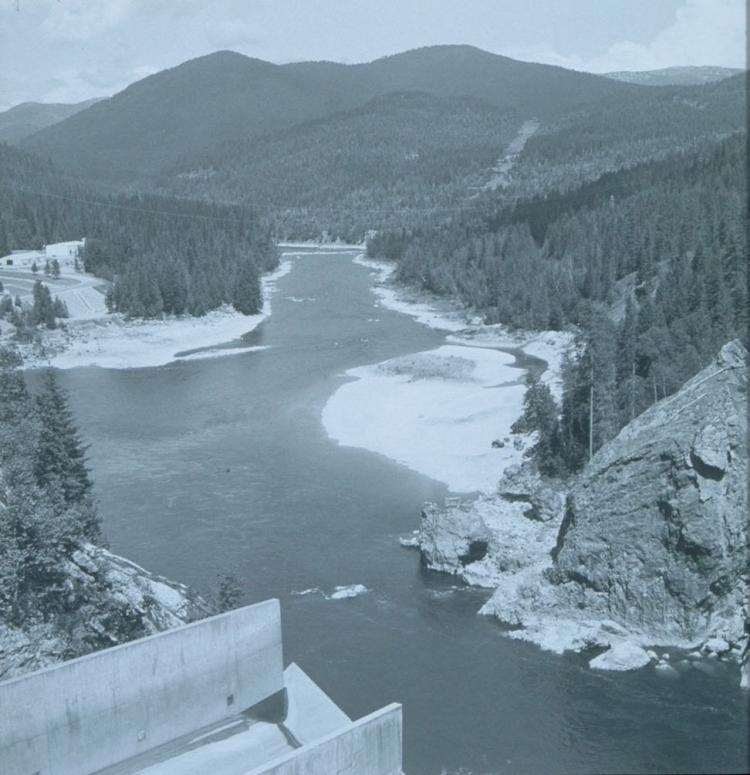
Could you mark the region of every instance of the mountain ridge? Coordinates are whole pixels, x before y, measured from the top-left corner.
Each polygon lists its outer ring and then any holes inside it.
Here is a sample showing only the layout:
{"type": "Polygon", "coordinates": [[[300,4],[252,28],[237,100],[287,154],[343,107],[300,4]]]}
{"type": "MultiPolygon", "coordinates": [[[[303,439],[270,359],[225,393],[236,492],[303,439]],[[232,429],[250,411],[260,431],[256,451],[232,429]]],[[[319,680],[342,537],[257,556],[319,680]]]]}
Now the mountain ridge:
{"type": "Polygon", "coordinates": [[[16,143],[42,129],[55,124],[76,113],[86,109],[97,102],[101,98],[93,98],[76,103],[48,103],[31,101],[18,104],[0,113],[0,142],[16,143]]]}
{"type": "Polygon", "coordinates": [[[184,156],[233,139],[255,136],[364,104],[371,98],[395,91],[424,91],[440,96],[467,96],[482,99],[500,107],[530,115],[553,116],[606,96],[631,93],[645,88],[552,66],[525,63],[469,47],[443,46],[418,49],[362,64],[310,63],[274,64],[228,51],[214,52],[144,78],[115,95],[22,141],[23,148],[47,155],[69,171],[126,185],[132,184],[184,156]]]}
{"type": "Polygon", "coordinates": [[[740,68],[733,68],[714,66],[673,66],[653,70],[631,71],[616,71],[605,73],[605,77],[614,79],[623,82],[652,86],[698,85],[716,82],[745,72],[740,68]]]}

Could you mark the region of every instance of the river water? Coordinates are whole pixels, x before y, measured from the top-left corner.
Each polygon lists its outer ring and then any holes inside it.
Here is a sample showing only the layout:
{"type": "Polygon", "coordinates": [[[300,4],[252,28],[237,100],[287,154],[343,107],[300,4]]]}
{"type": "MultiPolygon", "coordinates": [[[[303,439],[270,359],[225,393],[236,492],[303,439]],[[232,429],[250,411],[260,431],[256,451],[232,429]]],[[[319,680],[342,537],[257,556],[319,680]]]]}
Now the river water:
{"type": "Polygon", "coordinates": [[[281,599],[286,661],[295,661],[354,718],[395,700],[404,704],[405,771],[410,775],[517,773],[614,773],[738,771],[747,770],[747,704],[738,687],[738,673],[725,667],[711,676],[695,669],[673,680],[661,678],[648,669],[627,674],[592,672],[581,656],[548,654],[531,645],[505,638],[497,622],[475,614],[488,595],[421,568],[417,554],[399,547],[396,537],[416,527],[423,500],[444,498],[446,487],[371,452],[337,446],[327,438],[319,418],[326,400],[343,382],[345,369],[439,346],[445,338],[407,316],[376,306],[368,270],[351,262],[352,254],[310,254],[296,261],[292,273],[279,280],[271,316],[248,339],[268,349],[228,357],[178,362],[161,368],[124,370],[76,369],[60,373],[90,452],[105,531],[113,550],[157,572],[210,592],[219,573],[230,571],[241,577],[248,603],[275,596],[281,599]],[[344,601],[325,598],[336,585],[364,584],[370,592],[344,601]]]}

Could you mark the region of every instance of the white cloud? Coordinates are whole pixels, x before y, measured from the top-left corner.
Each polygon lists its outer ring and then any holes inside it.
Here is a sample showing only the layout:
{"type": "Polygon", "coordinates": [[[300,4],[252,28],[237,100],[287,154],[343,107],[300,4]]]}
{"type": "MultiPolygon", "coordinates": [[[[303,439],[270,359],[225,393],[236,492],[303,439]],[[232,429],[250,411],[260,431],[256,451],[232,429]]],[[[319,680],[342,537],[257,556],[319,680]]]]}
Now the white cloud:
{"type": "Polygon", "coordinates": [[[84,41],[114,27],[128,17],[133,7],[133,0],[66,0],[49,4],[49,10],[41,25],[48,38],[69,41],[84,41]]]}
{"type": "Polygon", "coordinates": [[[113,83],[103,76],[103,74],[92,69],[61,68],[56,76],[42,85],[41,102],[58,102],[69,103],[82,101],[95,96],[99,97],[108,96],[113,93],[115,89],[124,87],[125,83],[113,83]]]}
{"type": "Polygon", "coordinates": [[[15,10],[15,0],[0,0],[0,109],[25,100],[53,99],[63,101],[112,94],[135,80],[194,57],[227,48],[275,62],[320,59],[359,62],[422,45],[446,42],[467,42],[520,59],[597,72],[624,69],[648,69],[687,64],[745,65],[744,0],[577,0],[568,4],[555,0],[471,0],[467,13],[459,12],[460,0],[265,0],[20,0],[20,13],[15,10]],[[644,24],[626,24],[623,19],[638,16],[644,24]]]}
{"type": "Polygon", "coordinates": [[[604,54],[589,59],[561,54],[551,49],[541,47],[518,49],[507,53],[520,59],[543,62],[591,72],[606,72],[622,70],[649,70],[681,65],[713,65],[731,67],[746,67],[745,8],[743,0],[688,0],[677,12],[674,22],[659,33],[648,43],[624,41],[613,44],[604,54]]]}

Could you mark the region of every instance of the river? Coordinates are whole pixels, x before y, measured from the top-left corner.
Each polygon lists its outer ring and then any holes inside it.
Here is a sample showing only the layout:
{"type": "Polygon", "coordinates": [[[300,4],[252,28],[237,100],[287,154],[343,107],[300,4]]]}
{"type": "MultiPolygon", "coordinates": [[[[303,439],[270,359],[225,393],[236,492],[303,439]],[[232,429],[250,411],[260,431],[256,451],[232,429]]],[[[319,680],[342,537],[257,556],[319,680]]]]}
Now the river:
{"type": "Polygon", "coordinates": [[[623,675],[591,671],[582,656],[548,654],[529,644],[505,638],[496,621],[475,614],[488,595],[421,568],[417,554],[399,547],[397,537],[415,528],[423,500],[444,498],[446,487],[374,453],[342,447],[327,438],[319,417],[326,401],[343,381],[345,369],[439,346],[445,336],[402,314],[376,306],[367,269],[352,263],[352,254],[310,254],[296,261],[292,272],[278,281],[272,316],[249,336],[250,342],[268,348],[229,357],[179,362],[158,368],[122,370],[82,368],[60,372],[83,436],[91,444],[90,455],[105,532],[113,550],[154,571],[210,592],[219,573],[233,571],[243,582],[247,603],[278,596],[282,603],[285,661],[295,661],[354,718],[392,701],[404,703],[405,771],[410,775],[514,773],[615,773],[739,771],[747,769],[747,708],[735,672],[725,668],[710,676],[696,670],[669,681],[647,669],[623,675]],[[325,598],[336,585],[364,584],[370,592],[344,601],[325,598]]]}

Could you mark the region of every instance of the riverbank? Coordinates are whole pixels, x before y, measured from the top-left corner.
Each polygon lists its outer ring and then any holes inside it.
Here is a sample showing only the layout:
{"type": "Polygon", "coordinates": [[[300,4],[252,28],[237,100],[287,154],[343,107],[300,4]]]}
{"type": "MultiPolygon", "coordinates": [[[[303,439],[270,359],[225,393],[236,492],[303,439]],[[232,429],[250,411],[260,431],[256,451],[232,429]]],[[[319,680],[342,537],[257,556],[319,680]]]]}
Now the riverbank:
{"type": "Polygon", "coordinates": [[[503,327],[483,325],[477,317],[452,302],[392,283],[394,263],[373,261],[359,255],[353,261],[371,270],[374,282],[373,290],[381,306],[415,317],[419,323],[447,333],[445,346],[346,371],[350,380],[329,399],[321,416],[328,435],[343,445],[368,449],[390,458],[447,485],[455,493],[493,492],[504,470],[521,462],[530,441],[528,436],[511,435],[510,428],[522,413],[526,369],[519,364],[516,352],[542,359],[543,379],[559,390],[559,371],[564,352],[572,345],[572,334],[564,332],[512,333],[503,327]]]}
{"type": "Polygon", "coordinates": [[[507,470],[492,496],[439,507],[426,503],[417,535],[401,542],[419,549],[423,565],[495,591],[479,612],[496,618],[507,628],[506,636],[531,642],[548,652],[582,652],[593,669],[624,671],[650,666],[664,677],[694,669],[711,674],[743,664],[739,683],[748,688],[746,613],[742,613],[747,594],[744,516],[747,512],[745,439],[747,434],[745,350],[737,340],[724,346],[716,359],[677,392],[648,409],[601,447],[583,471],[566,480],[544,480],[531,464],[507,470]]]}
{"type": "MultiPolygon", "coordinates": [[[[712,655],[709,635],[724,634],[725,627],[716,631],[696,626],[697,637],[687,637],[687,629],[668,633],[637,625],[630,618],[603,611],[597,596],[580,609],[564,604],[546,576],[556,567],[553,559],[562,542],[566,495],[571,483],[546,483],[529,464],[521,465],[533,436],[511,433],[510,428],[523,411],[525,369],[519,365],[515,354],[541,359],[542,377],[559,401],[562,391],[560,375],[564,354],[573,347],[573,334],[556,332],[510,332],[501,326],[482,324],[457,305],[393,284],[394,264],[357,257],[353,260],[371,271],[379,305],[410,315],[424,325],[447,332],[444,346],[346,371],[349,380],[328,401],[321,416],[328,435],[341,444],[377,452],[447,485],[453,493],[479,493],[479,498],[446,503],[444,508],[426,503],[418,533],[401,543],[419,549],[425,566],[460,577],[469,584],[495,590],[480,612],[508,625],[507,635],[559,654],[568,651],[585,652],[593,669],[627,671],[652,664],[659,673],[672,676],[701,662],[685,655],[700,648],[712,655]],[[669,665],[672,655],[679,668],[669,665]],[[661,656],[650,649],[661,647],[661,656]]],[[[741,648],[733,630],[726,650],[741,648]]],[[[713,654],[723,664],[723,654],[713,654]]]]}
{"type": "Polygon", "coordinates": [[[347,369],[441,346],[445,336],[375,304],[370,275],[346,254],[299,259],[272,299],[273,314],[256,332],[271,349],[263,353],[138,370],[72,369],[58,373],[90,451],[105,529],[114,552],[205,592],[215,587],[217,573],[234,572],[249,602],[277,595],[285,608],[285,659],[305,664],[322,685],[331,687],[354,716],[365,713],[372,698],[398,698],[410,712],[405,730],[406,772],[440,773],[573,772],[625,772],[739,770],[745,743],[746,702],[735,689],[733,676],[686,676],[680,681],[660,680],[648,669],[619,675],[588,671],[581,655],[558,656],[504,636],[495,618],[476,615],[491,591],[469,587],[453,576],[422,571],[418,555],[398,547],[398,537],[417,527],[422,502],[443,499],[446,488],[382,456],[331,443],[320,423],[320,412],[347,369]],[[338,586],[360,584],[371,591],[350,598],[329,600],[338,586]],[[665,708],[680,708],[691,724],[663,724],[665,708]],[[452,699],[435,712],[435,694],[452,699]],[[304,303],[282,302],[282,297],[315,298],[304,303]],[[637,718],[639,746],[633,746],[633,717],[637,718]],[[292,594],[316,587],[323,592],[292,594]]]}
{"type": "Polygon", "coordinates": [[[291,271],[294,262],[285,257],[278,268],[261,279],[264,304],[261,312],[252,316],[243,315],[227,305],[200,317],[175,317],[162,320],[127,320],[122,315],[103,312],[98,317],[68,320],[65,327],[44,334],[42,349],[30,345],[20,347],[27,368],[53,367],[63,369],[91,366],[114,369],[125,369],[163,366],[176,360],[226,356],[256,350],[254,346],[221,347],[256,329],[271,313],[271,298],[276,288],[276,281],[291,271]]]}

